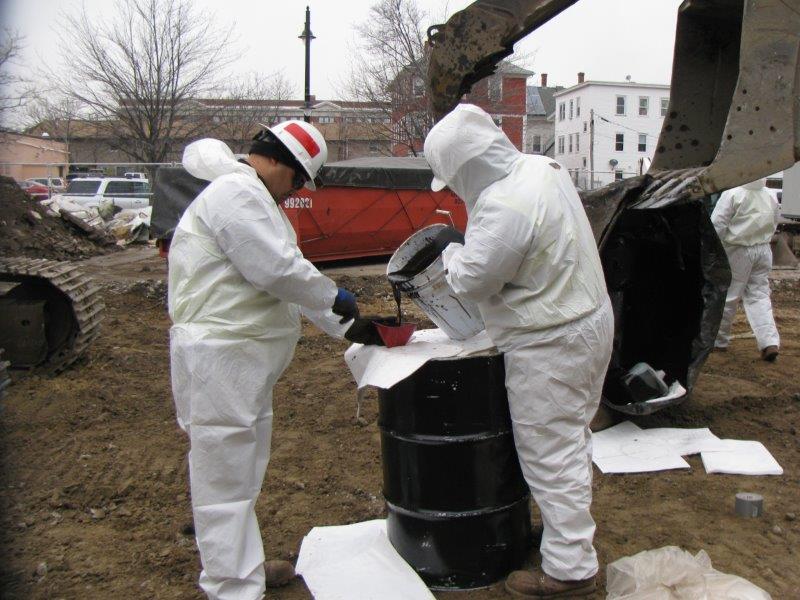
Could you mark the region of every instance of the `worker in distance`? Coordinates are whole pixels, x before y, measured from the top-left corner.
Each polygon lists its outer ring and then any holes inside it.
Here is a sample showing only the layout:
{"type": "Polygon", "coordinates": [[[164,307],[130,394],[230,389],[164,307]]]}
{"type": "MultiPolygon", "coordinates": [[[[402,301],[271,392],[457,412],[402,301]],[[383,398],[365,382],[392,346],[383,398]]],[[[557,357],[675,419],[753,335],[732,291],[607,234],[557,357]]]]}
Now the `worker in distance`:
{"type": "Polygon", "coordinates": [[[766,189],[766,179],[760,179],[722,193],[712,212],[711,220],[725,250],[731,269],[732,280],[728,289],[721,323],[715,342],[715,350],[726,351],[730,343],[731,327],[739,302],[743,301],[746,316],[753,331],[762,360],[773,362],[779,354],[780,339],[772,311],[768,276],[772,266],[772,256],[770,242],[776,230],[779,217],[779,205],[766,189]]]}
{"type": "Polygon", "coordinates": [[[294,230],[278,204],[304,186],[315,190],[315,180],[328,155],[324,136],[309,123],[291,120],[264,129],[255,137],[246,160],[237,161],[230,149],[220,140],[204,139],[188,145],[182,163],[191,175],[211,182],[185,211],[174,233],[169,256],[169,313],[173,323],[170,333],[171,375],[178,422],[190,437],[189,473],[195,532],[203,569],[198,583],[211,600],[257,600],[264,596],[265,588],[286,584],[295,574],[291,563],[279,560],[266,561],[255,508],[269,459],[273,418],[272,389],[290,362],[300,334],[300,313],[331,335],[367,343],[377,335],[360,317],[355,296],[319,272],[299,251],[294,230]],[[347,335],[356,322],[361,335],[347,335]]]}
{"type": "MultiPolygon", "coordinates": [[[[545,598],[593,594],[599,563],[592,543],[596,525],[590,513],[592,471],[590,422],[598,408],[604,377],[611,356],[614,322],[597,247],[585,211],[567,171],[549,157],[522,154],[481,108],[462,103],[432,128],[424,143],[424,154],[433,171],[433,191],[448,187],[464,201],[469,216],[464,243],[447,244],[442,254],[447,280],[456,295],[477,303],[491,340],[505,356],[506,385],[515,442],[521,469],[542,515],[541,570],[512,572],[504,585],[512,595],[524,598],[545,598]]],[[[445,245],[448,240],[433,240],[433,244],[445,245]]]]}

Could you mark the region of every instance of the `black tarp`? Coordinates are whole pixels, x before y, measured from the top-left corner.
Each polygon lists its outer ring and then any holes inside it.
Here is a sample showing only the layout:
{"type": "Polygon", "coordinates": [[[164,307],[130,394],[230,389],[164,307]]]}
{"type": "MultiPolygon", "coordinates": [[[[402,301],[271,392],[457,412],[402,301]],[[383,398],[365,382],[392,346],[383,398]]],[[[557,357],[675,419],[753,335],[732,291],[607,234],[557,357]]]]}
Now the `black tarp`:
{"type": "Polygon", "coordinates": [[[210,182],[191,176],[183,167],[160,167],[155,174],[152,200],[153,208],[151,219],[150,232],[151,237],[158,239],[170,239],[184,211],[193,200],[210,182]]]}
{"type": "MultiPolygon", "coordinates": [[[[424,158],[410,157],[366,157],[326,164],[321,170],[319,176],[324,186],[393,189],[429,189],[433,175],[424,158]]],[[[151,221],[151,236],[158,239],[170,238],[183,212],[195,197],[207,186],[208,182],[191,176],[183,167],[161,167],[156,171],[153,194],[153,213],[151,221]]]]}
{"type": "Polygon", "coordinates": [[[432,171],[423,157],[365,157],[326,164],[320,172],[320,178],[325,186],[393,189],[415,189],[424,190],[429,189],[433,176],[432,171]]]}
{"type": "MultiPolygon", "coordinates": [[[[604,272],[615,315],[614,349],[604,388],[604,400],[607,405],[630,414],[648,414],[647,406],[616,406],[625,396],[617,388],[621,377],[637,362],[646,362],[656,369],[664,370],[669,384],[676,379],[690,392],[716,338],[731,276],[727,258],[702,201],[681,201],[653,208],[642,206],[639,199],[642,192],[653,180],[645,175],[582,194],[582,201],[589,217],[601,255],[604,272]]],[[[674,402],[681,403],[688,395],[674,402]]]]}

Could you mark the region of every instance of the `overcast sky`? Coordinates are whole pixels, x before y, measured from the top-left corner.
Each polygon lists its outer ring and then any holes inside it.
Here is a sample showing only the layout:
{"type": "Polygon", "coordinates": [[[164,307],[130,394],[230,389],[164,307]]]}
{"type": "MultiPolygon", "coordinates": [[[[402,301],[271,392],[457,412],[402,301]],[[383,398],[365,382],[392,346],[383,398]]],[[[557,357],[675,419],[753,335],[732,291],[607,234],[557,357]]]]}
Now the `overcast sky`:
{"type": "MultiPolygon", "coordinates": [[[[581,0],[519,43],[515,49],[529,57],[523,65],[537,73],[528,83],[539,84],[539,73],[549,73],[549,85],[574,85],[579,71],[585,71],[588,80],[624,80],[629,74],[634,81],[649,83],[669,83],[677,8],[681,0],[581,0]]],[[[234,37],[245,52],[235,68],[239,73],[255,70],[271,72],[281,69],[294,85],[296,98],[303,98],[303,45],[297,37],[302,32],[305,6],[310,5],[312,13],[312,31],[317,38],[312,45],[312,92],[319,99],[333,99],[339,96],[340,84],[348,70],[348,53],[354,38],[353,24],[364,20],[374,0],[193,0],[203,12],[222,26],[234,25],[234,37]]],[[[19,61],[22,69],[43,63],[59,61],[61,54],[57,41],[59,28],[63,26],[62,12],[79,13],[83,4],[90,19],[112,18],[114,2],[109,0],[0,0],[2,25],[17,30],[25,36],[23,53],[19,61]]],[[[442,18],[470,4],[470,0],[416,0],[419,7],[431,16],[430,22],[441,22],[442,18]]]]}

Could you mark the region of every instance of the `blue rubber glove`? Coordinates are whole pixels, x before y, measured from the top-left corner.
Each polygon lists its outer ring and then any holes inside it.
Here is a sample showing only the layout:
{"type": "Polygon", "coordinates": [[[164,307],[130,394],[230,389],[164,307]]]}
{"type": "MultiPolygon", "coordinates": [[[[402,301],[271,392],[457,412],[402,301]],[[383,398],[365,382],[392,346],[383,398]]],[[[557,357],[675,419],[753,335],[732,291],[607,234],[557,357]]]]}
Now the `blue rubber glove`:
{"type": "Polygon", "coordinates": [[[342,317],[339,324],[343,324],[351,320],[359,317],[359,312],[356,301],[355,295],[349,291],[343,288],[338,288],[338,292],[333,304],[332,309],[333,313],[342,317]]]}

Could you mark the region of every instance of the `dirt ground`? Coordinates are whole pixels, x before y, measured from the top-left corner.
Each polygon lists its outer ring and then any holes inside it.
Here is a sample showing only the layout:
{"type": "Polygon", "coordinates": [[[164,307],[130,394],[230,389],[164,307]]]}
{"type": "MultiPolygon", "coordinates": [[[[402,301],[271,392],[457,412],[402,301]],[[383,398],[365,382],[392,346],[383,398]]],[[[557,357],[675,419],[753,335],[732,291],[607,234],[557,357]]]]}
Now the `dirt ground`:
{"type": "MultiPolygon", "coordinates": [[[[200,565],[192,535],[186,464],[187,441],[176,425],[169,383],[168,320],[162,298],[164,267],[149,248],[138,248],[93,260],[86,268],[105,284],[107,310],[102,334],[85,362],[52,379],[32,377],[15,382],[0,408],[0,596],[10,599],[201,598],[196,583],[200,565]]],[[[773,298],[784,345],[775,365],[760,361],[741,312],[735,326],[736,337],[729,352],[710,356],[691,401],[677,408],[637,422],[642,426],[710,427],[719,437],[761,440],[785,468],[784,476],[752,477],[706,474],[698,456],[688,458],[692,469],[651,474],[605,476],[595,471],[593,512],[598,523],[596,543],[602,565],[643,550],[674,544],[692,552],[705,548],[716,568],[743,576],[768,590],[776,598],[800,598],[800,447],[798,433],[800,426],[800,288],[796,277],[776,282],[773,298]],[[739,491],[757,492],[765,497],[764,517],[744,520],[733,515],[734,494],[739,491]]],[[[314,526],[352,523],[384,516],[376,396],[367,401],[360,420],[355,419],[355,386],[341,358],[347,343],[331,339],[306,324],[294,361],[276,389],[273,452],[258,510],[268,557],[295,560],[303,536],[314,526]]],[[[392,314],[391,292],[378,275],[337,275],[359,294],[371,313],[392,314]]],[[[461,593],[436,593],[439,599],[482,600],[508,597],[499,583],[487,589],[461,593]]],[[[266,597],[291,600],[311,598],[301,578],[266,597]]]]}

